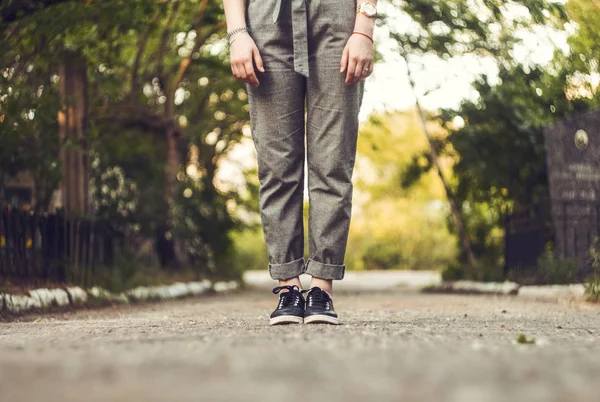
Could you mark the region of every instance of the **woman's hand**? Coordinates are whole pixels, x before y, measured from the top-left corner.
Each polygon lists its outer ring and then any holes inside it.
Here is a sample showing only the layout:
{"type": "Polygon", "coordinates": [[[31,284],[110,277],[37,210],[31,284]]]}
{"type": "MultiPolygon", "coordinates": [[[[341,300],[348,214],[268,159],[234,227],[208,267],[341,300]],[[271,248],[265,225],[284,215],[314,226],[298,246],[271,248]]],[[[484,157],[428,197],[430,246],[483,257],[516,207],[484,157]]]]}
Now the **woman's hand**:
{"type": "Polygon", "coordinates": [[[356,83],[368,77],[373,72],[374,48],[373,42],[365,36],[358,34],[353,34],[349,39],[344,49],[341,61],[341,67],[340,72],[347,72],[345,83],[348,85],[356,83]]]}
{"type": "Polygon", "coordinates": [[[256,75],[253,63],[254,63],[260,72],[265,72],[263,62],[258,49],[254,41],[247,32],[243,32],[232,38],[232,42],[230,48],[230,59],[232,72],[234,76],[255,87],[259,87],[259,81],[256,75]]]}

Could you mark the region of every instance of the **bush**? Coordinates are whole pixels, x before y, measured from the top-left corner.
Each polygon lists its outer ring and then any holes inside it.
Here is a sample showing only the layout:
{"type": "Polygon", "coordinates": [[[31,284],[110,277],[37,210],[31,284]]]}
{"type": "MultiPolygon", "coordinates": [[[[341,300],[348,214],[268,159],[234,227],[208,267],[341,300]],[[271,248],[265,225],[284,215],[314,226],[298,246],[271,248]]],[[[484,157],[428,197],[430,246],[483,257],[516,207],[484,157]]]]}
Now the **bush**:
{"type": "Polygon", "coordinates": [[[592,258],[592,265],[594,272],[586,281],[585,285],[586,291],[588,295],[588,300],[594,302],[600,302],[600,239],[596,238],[593,246],[590,251],[590,254],[592,258]]]}
{"type": "Polygon", "coordinates": [[[505,279],[503,269],[492,261],[483,260],[478,262],[473,272],[463,265],[457,264],[452,264],[448,266],[443,270],[441,275],[443,281],[468,280],[487,282],[503,282],[505,279]]]}
{"type": "Polygon", "coordinates": [[[408,260],[403,254],[405,250],[399,247],[395,241],[386,241],[380,241],[365,247],[363,261],[365,269],[370,270],[385,270],[396,269],[408,266],[409,262],[408,260]]]}
{"type": "Polygon", "coordinates": [[[600,302],[600,274],[594,274],[587,279],[585,285],[586,292],[588,296],[588,300],[596,303],[600,302]]]}
{"type": "Polygon", "coordinates": [[[402,215],[394,215],[393,208],[396,204],[395,200],[391,200],[389,205],[382,206],[380,210],[367,214],[368,218],[362,217],[353,221],[350,231],[349,241],[346,256],[346,264],[350,269],[369,270],[439,270],[456,260],[456,248],[454,239],[448,232],[442,218],[426,217],[427,213],[419,210],[415,205],[413,214],[409,217],[402,215]]]}
{"type": "Polygon", "coordinates": [[[449,281],[461,280],[465,278],[465,272],[462,266],[455,264],[453,264],[446,267],[441,273],[441,277],[444,282],[449,281]]]}
{"type": "Polygon", "coordinates": [[[482,282],[504,282],[506,279],[504,271],[504,268],[493,261],[488,262],[484,261],[479,263],[479,271],[482,275],[482,282]]]}
{"type": "Polygon", "coordinates": [[[163,269],[157,264],[144,257],[136,255],[135,253],[120,250],[115,253],[114,265],[110,267],[103,266],[97,267],[93,280],[93,284],[109,291],[117,293],[126,291],[139,286],[153,286],[168,285],[178,282],[186,282],[199,279],[198,272],[189,267],[183,267],[177,271],[163,269]]]}
{"type": "Polygon", "coordinates": [[[269,261],[263,234],[261,226],[257,226],[238,231],[232,232],[232,238],[234,245],[234,252],[232,256],[232,263],[240,273],[247,270],[267,270],[269,261]]]}
{"type": "Polygon", "coordinates": [[[558,257],[553,251],[547,251],[538,259],[538,269],[540,281],[544,284],[567,284],[574,283],[577,279],[578,267],[578,263],[576,259],[567,258],[567,259],[558,257]]]}

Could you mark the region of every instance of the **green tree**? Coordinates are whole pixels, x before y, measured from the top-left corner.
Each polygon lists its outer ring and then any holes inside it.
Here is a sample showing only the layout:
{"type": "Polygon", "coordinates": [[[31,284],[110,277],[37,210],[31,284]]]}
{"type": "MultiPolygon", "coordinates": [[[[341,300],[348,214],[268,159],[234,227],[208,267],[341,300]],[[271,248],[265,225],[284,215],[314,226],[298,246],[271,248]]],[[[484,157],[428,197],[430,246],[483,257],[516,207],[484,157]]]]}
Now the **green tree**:
{"type": "MultiPolygon", "coordinates": [[[[578,22],[579,30],[569,38],[571,53],[566,55],[557,50],[552,62],[544,66],[535,65],[529,62],[522,64],[510,58],[510,46],[504,44],[498,57],[499,77],[482,77],[472,84],[480,97],[475,101],[466,101],[456,110],[443,110],[439,115],[440,122],[450,133],[445,142],[438,145],[443,152],[455,158],[455,193],[466,217],[468,229],[476,254],[484,259],[486,269],[496,266],[497,273],[502,263],[502,217],[505,212],[546,202],[548,197],[544,147],[543,128],[558,118],[597,106],[598,101],[591,96],[596,91],[585,78],[592,72],[590,67],[598,66],[592,57],[595,51],[586,49],[586,54],[575,57],[578,47],[587,46],[592,42],[581,37],[596,30],[586,25],[595,21],[592,17],[578,22]],[[457,127],[454,123],[459,116],[465,124],[457,127]]],[[[581,10],[582,2],[573,0],[567,4],[567,10],[581,10]]],[[[421,168],[413,164],[412,175],[418,177],[420,171],[426,171],[431,168],[431,163],[421,168]]],[[[532,22],[538,21],[532,12],[532,22]]],[[[572,17],[578,14],[569,12],[572,17]]]]}
{"type": "MultiPolygon", "coordinates": [[[[362,126],[358,144],[355,203],[347,257],[350,266],[360,269],[438,269],[452,262],[456,255],[456,238],[448,232],[445,216],[449,212],[445,204],[444,188],[433,172],[420,176],[409,190],[399,185],[413,155],[422,153],[428,149],[427,141],[422,134],[418,115],[413,109],[408,111],[372,116],[370,120],[362,126]]],[[[446,174],[451,172],[451,159],[442,157],[441,164],[446,174]]],[[[438,126],[430,129],[437,135],[443,135],[438,126]]],[[[428,160],[420,160],[416,163],[426,164],[428,160]]]]}
{"type": "MultiPolygon", "coordinates": [[[[246,97],[242,84],[231,77],[223,39],[224,23],[221,3],[204,0],[137,0],[102,2],[72,1],[49,2],[11,2],[0,6],[5,37],[0,43],[2,72],[0,87],[0,116],[9,124],[3,124],[0,133],[9,145],[0,152],[0,172],[14,174],[40,166],[40,173],[60,172],[57,114],[60,107],[57,79],[59,66],[68,54],[80,55],[87,63],[88,95],[90,107],[89,122],[90,158],[97,215],[114,222],[119,228],[136,231],[143,236],[155,235],[166,250],[164,264],[175,266],[188,255],[195,238],[216,239],[230,227],[213,224],[228,221],[226,209],[218,208],[220,212],[197,218],[196,230],[189,231],[181,212],[195,201],[198,209],[212,199],[222,197],[221,205],[238,196],[232,193],[220,194],[212,182],[220,160],[242,136],[241,131],[247,121],[246,97]],[[200,151],[194,162],[200,174],[193,178],[199,188],[190,199],[182,196],[191,179],[186,173],[191,147],[200,151]],[[37,154],[21,152],[27,146],[33,125],[39,133],[34,140],[41,150],[37,154]],[[207,134],[217,132],[216,141],[205,141],[207,134]],[[176,236],[186,236],[175,248],[176,236]],[[28,122],[29,111],[33,111],[36,118],[28,122]]],[[[48,188],[54,190],[61,175],[54,174],[48,188]]],[[[226,250],[215,240],[213,254],[226,250]]]]}

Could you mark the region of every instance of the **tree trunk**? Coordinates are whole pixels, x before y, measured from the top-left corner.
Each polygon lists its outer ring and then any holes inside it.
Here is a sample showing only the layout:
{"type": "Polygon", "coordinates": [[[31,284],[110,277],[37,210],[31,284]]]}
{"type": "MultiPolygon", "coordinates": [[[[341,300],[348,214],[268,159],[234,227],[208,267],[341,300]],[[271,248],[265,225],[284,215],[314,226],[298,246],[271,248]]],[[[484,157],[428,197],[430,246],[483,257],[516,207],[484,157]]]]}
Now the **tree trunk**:
{"type": "Polygon", "coordinates": [[[475,258],[464,222],[464,218],[461,209],[456,201],[455,197],[443,173],[439,160],[439,156],[432,141],[432,137],[427,126],[427,120],[424,112],[420,104],[419,98],[417,94],[409,63],[408,57],[404,55],[409,82],[414,95],[417,109],[423,128],[426,137],[429,145],[429,149],[435,168],[442,183],[453,215],[457,225],[460,240],[466,254],[470,272],[475,279],[480,279],[480,273],[477,269],[477,262],[475,258]]]}
{"type": "Polygon", "coordinates": [[[62,104],[62,108],[58,113],[61,147],[60,152],[62,164],[62,181],[60,187],[61,196],[60,201],[66,213],[80,215],[87,215],[90,211],[89,180],[87,132],[87,85],[85,60],[80,55],[66,54],[64,58],[65,62],[60,66],[60,89],[62,104]]]}
{"type": "MultiPolygon", "coordinates": [[[[60,136],[60,151],[62,166],[62,180],[60,186],[60,202],[67,217],[75,215],[80,217],[88,214],[90,210],[88,157],[87,130],[87,85],[85,60],[79,54],[65,53],[64,62],[60,67],[60,89],[62,108],[58,113],[58,117],[60,136]]],[[[64,219],[64,229],[65,239],[68,243],[68,256],[71,264],[78,265],[80,258],[79,254],[80,246],[79,219],[64,219]]]]}
{"type": "Polygon", "coordinates": [[[167,89],[165,113],[164,117],[166,121],[170,122],[165,130],[166,140],[166,156],[165,179],[165,200],[170,204],[174,199],[177,180],[177,175],[181,161],[178,149],[179,134],[176,129],[175,124],[175,117],[174,94],[170,87],[167,89]]]}
{"type": "Polygon", "coordinates": [[[160,220],[158,223],[156,236],[157,249],[162,266],[167,268],[178,269],[185,260],[186,256],[181,240],[173,232],[173,225],[174,219],[172,206],[174,206],[177,186],[177,175],[179,171],[181,163],[181,156],[179,151],[180,133],[177,129],[175,119],[174,88],[165,88],[166,98],[164,116],[165,120],[169,122],[165,130],[166,154],[164,184],[164,197],[160,220]]]}

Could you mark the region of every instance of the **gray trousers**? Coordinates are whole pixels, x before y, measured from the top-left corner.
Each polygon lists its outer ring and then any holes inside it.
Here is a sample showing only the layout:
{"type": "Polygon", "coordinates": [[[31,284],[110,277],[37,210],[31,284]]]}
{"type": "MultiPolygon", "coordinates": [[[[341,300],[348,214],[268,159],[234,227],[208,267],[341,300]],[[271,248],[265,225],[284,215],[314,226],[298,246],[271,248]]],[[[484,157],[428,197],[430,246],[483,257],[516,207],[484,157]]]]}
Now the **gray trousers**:
{"type": "Polygon", "coordinates": [[[286,280],[306,272],[314,277],[333,280],[343,279],[345,270],[344,261],[351,215],[353,185],[352,175],[355,162],[358,127],[358,115],[362,99],[364,83],[345,85],[345,73],[340,73],[340,63],[343,50],[354,27],[356,0],[247,0],[247,23],[264,61],[265,73],[256,72],[261,85],[257,88],[248,87],[251,125],[258,158],[259,193],[261,217],[269,258],[269,273],[274,280],[286,280]],[[305,262],[303,213],[305,158],[307,163],[309,207],[308,231],[309,245],[309,258],[305,262]]]}

